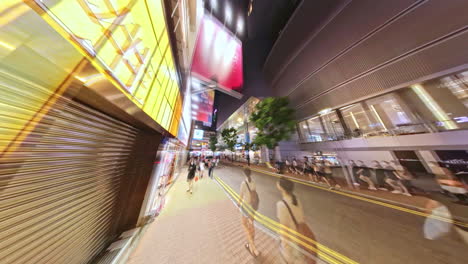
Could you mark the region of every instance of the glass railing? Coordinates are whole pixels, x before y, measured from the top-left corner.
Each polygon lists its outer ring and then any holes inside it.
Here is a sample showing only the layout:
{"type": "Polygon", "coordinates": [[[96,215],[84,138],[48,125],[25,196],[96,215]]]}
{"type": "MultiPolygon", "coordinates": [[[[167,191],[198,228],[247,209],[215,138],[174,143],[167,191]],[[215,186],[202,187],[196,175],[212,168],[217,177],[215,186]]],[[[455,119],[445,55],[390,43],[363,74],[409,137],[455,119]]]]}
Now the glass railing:
{"type": "Polygon", "coordinates": [[[395,127],[390,129],[370,130],[366,130],[362,131],[357,129],[347,134],[323,133],[310,134],[299,139],[299,143],[308,143],[321,142],[345,140],[356,138],[382,137],[391,136],[396,136],[411,135],[429,133],[434,133],[448,131],[468,129],[468,120],[457,118],[455,119],[429,122],[415,123],[400,124],[395,127]]]}

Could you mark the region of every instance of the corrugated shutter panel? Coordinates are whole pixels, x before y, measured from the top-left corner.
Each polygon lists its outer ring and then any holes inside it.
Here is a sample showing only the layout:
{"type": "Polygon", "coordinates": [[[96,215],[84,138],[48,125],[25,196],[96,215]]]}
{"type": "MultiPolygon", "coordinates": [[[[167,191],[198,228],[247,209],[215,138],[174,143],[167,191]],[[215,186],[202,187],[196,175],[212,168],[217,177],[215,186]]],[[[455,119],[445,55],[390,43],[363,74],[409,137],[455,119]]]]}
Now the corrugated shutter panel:
{"type": "MultiPolygon", "coordinates": [[[[130,126],[82,104],[64,97],[60,97],[52,110],[48,111],[21,142],[17,148],[2,156],[0,162],[0,263],[86,263],[94,258],[112,239],[113,221],[118,210],[117,205],[121,179],[125,172],[133,147],[138,130],[130,126]]],[[[16,134],[22,129],[20,119],[31,115],[29,105],[34,105],[35,95],[44,91],[34,90],[40,88],[22,81],[0,74],[0,132],[16,134]]],[[[11,142],[0,136],[2,147],[11,142]]]]}

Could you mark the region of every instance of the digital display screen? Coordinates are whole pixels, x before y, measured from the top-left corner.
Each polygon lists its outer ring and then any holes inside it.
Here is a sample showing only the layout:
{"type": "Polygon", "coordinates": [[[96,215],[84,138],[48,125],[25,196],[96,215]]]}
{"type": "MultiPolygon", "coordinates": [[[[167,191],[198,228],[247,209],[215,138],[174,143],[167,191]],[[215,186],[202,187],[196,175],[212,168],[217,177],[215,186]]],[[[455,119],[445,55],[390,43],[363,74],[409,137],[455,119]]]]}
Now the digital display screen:
{"type": "Polygon", "coordinates": [[[242,43],[235,36],[225,29],[221,23],[211,16],[206,14],[202,20],[199,31],[194,53],[192,65],[192,75],[197,78],[206,82],[215,82],[221,89],[230,90],[241,91],[243,84],[243,78],[242,43]]]}
{"type": "Polygon", "coordinates": [[[213,117],[213,109],[215,93],[213,90],[205,92],[202,92],[196,95],[196,96],[193,100],[195,101],[192,103],[198,105],[197,115],[196,116],[196,120],[199,121],[203,122],[205,126],[211,126],[213,117]]]}
{"type": "Polygon", "coordinates": [[[204,136],[204,131],[199,129],[194,129],[193,135],[193,139],[198,140],[202,140],[204,136]]]}

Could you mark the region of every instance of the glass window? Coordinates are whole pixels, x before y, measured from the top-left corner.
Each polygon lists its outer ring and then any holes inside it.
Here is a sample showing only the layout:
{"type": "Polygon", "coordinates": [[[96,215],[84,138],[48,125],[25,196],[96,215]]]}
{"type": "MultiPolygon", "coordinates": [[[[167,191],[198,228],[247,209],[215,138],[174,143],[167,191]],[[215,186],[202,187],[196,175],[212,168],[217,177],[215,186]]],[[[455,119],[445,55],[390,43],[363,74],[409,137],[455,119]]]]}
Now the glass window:
{"type": "Polygon", "coordinates": [[[323,128],[321,120],[319,116],[317,116],[307,120],[308,127],[309,125],[310,135],[310,141],[315,142],[326,141],[327,139],[325,132],[323,128]]]}
{"type": "Polygon", "coordinates": [[[438,130],[442,130],[464,129],[468,128],[468,118],[467,114],[468,110],[468,71],[458,73],[434,80],[432,80],[419,84],[415,84],[411,86],[411,89],[422,102],[425,108],[420,112],[424,115],[424,119],[438,130]]]}
{"type": "Polygon", "coordinates": [[[342,126],[339,118],[335,110],[331,112],[321,116],[322,120],[328,140],[340,140],[344,139],[344,130],[342,126]]]}
{"type": "Polygon", "coordinates": [[[358,102],[358,104],[351,105],[340,109],[342,113],[344,121],[350,130],[353,136],[356,137],[371,135],[372,133],[376,131],[376,127],[380,127],[381,124],[372,123],[369,118],[362,104],[358,102]]]}
{"type": "Polygon", "coordinates": [[[395,94],[389,94],[382,96],[366,101],[367,105],[369,106],[370,112],[377,124],[380,125],[375,127],[383,133],[402,134],[411,134],[428,132],[427,131],[424,126],[413,117],[409,110],[405,110],[403,105],[395,94]]]}
{"type": "Polygon", "coordinates": [[[300,138],[302,142],[308,142],[309,140],[309,132],[307,124],[307,121],[303,121],[299,123],[298,124],[298,130],[300,138]]]}

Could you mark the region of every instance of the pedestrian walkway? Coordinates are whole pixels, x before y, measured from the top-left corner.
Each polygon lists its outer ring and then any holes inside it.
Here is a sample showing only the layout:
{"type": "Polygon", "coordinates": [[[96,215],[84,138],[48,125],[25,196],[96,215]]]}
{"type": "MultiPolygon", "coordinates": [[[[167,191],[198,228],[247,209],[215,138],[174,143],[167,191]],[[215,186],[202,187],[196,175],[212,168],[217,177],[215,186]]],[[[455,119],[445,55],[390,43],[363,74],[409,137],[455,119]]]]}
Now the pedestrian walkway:
{"type": "Polygon", "coordinates": [[[257,227],[256,234],[256,242],[261,255],[255,260],[244,247],[246,237],[241,224],[241,215],[239,210],[225,193],[215,180],[207,178],[200,180],[194,184],[194,191],[192,195],[186,192],[187,186],[185,177],[181,175],[176,181],[168,194],[165,207],[160,215],[146,228],[128,260],[127,264],[168,263],[173,264],[182,263],[186,264],[195,263],[215,263],[281,263],[277,253],[278,245],[277,238],[257,227]]]}

